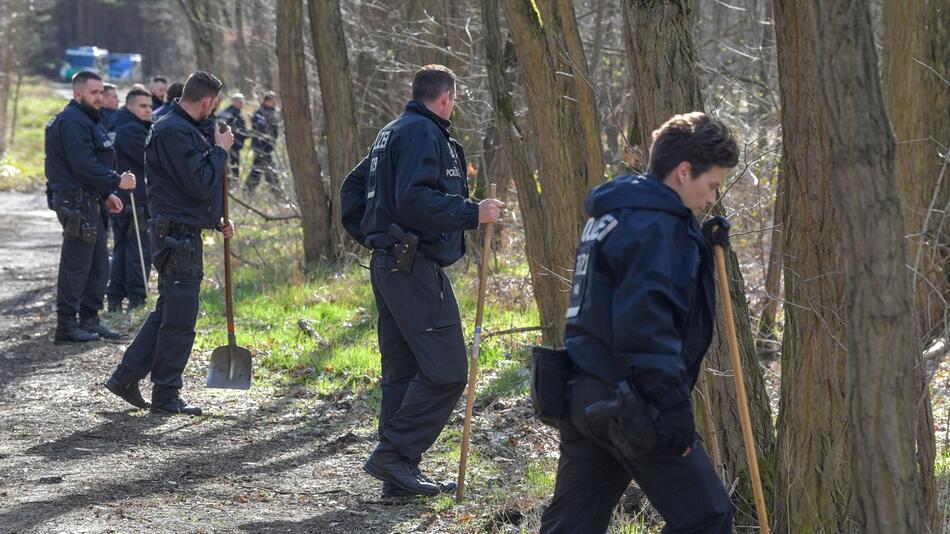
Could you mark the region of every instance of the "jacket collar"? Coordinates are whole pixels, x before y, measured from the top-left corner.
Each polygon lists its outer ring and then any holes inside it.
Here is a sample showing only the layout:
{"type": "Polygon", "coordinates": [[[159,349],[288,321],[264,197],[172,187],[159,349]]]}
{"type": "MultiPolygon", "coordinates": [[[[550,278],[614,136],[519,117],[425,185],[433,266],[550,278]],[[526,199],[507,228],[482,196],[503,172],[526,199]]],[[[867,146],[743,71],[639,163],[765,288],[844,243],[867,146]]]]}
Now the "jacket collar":
{"type": "Polygon", "coordinates": [[[101,118],[101,112],[91,107],[84,105],[73,99],[68,103],[67,107],[71,106],[80,111],[91,119],[95,123],[99,123],[101,118]]]}
{"type": "Polygon", "coordinates": [[[407,112],[411,112],[419,114],[427,118],[436,124],[448,135],[448,129],[451,125],[451,122],[438,116],[430,110],[428,108],[423,102],[414,99],[407,102],[405,109],[407,112]]]}
{"type": "Polygon", "coordinates": [[[182,108],[180,107],[178,99],[174,99],[176,100],[171,104],[171,108],[170,112],[175,113],[179,115],[184,118],[196,127],[200,127],[201,121],[196,120],[182,108]]]}

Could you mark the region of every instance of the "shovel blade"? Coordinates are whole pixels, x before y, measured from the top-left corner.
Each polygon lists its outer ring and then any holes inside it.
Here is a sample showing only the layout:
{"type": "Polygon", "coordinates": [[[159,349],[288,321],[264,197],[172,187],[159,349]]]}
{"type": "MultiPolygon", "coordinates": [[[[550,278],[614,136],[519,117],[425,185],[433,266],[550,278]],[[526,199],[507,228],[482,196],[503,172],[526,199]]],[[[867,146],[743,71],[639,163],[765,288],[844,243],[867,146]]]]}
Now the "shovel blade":
{"type": "Polygon", "coordinates": [[[250,388],[252,371],[252,357],[250,351],[244,347],[227,345],[219,347],[212,352],[207,381],[207,387],[211,388],[234,389],[246,390],[250,388]]]}

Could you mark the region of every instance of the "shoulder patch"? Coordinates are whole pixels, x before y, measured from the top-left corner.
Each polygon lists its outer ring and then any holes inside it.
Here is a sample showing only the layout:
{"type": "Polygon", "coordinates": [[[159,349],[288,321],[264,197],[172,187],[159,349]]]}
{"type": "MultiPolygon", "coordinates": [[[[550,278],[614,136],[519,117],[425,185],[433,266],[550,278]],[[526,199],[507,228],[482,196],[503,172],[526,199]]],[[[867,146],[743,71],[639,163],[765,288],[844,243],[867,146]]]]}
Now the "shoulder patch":
{"type": "Polygon", "coordinates": [[[382,130],[379,134],[375,143],[372,150],[383,150],[386,148],[389,139],[391,135],[391,130],[382,130]]]}
{"type": "Polygon", "coordinates": [[[46,125],[46,128],[48,128],[52,126],[56,121],[59,117],[59,115],[57,114],[50,119],[46,125]]]}
{"type": "Polygon", "coordinates": [[[588,219],[580,240],[584,243],[592,241],[602,241],[618,224],[617,219],[609,213],[597,219],[592,217],[588,219]]]}

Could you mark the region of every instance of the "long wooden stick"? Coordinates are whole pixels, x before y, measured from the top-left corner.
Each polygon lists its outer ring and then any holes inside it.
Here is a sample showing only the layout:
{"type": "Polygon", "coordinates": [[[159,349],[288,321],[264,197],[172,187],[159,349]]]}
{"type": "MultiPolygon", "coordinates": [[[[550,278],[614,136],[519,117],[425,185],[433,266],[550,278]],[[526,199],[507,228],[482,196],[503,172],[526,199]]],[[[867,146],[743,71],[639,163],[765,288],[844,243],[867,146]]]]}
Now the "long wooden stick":
{"type": "Polygon", "coordinates": [[[148,287],[148,277],[144,260],[143,247],[142,248],[140,228],[138,220],[134,194],[134,191],[130,191],[130,197],[136,240],[138,247],[138,252],[140,259],[140,263],[143,277],[143,281],[146,292],[148,287]]]}
{"type": "Polygon", "coordinates": [[[769,534],[769,527],[763,492],[758,467],[756,449],[753,434],[738,345],[728,279],[725,264],[723,246],[717,245],[714,248],[720,292],[724,311],[728,343],[737,393],[737,397],[745,447],[750,473],[755,502],[761,534],[769,534]]]}
{"type": "MultiPolygon", "coordinates": [[[[469,365],[468,388],[460,458],[460,463],[457,483],[456,502],[461,503],[464,497],[465,477],[469,447],[478,368],[478,359],[480,348],[484,303],[486,291],[488,268],[488,261],[491,250],[491,243],[493,235],[493,223],[487,223],[483,237],[483,250],[482,259],[479,269],[479,284],[475,326],[472,350],[469,365]]],[[[490,184],[489,198],[496,198],[496,183],[490,184]]]]}

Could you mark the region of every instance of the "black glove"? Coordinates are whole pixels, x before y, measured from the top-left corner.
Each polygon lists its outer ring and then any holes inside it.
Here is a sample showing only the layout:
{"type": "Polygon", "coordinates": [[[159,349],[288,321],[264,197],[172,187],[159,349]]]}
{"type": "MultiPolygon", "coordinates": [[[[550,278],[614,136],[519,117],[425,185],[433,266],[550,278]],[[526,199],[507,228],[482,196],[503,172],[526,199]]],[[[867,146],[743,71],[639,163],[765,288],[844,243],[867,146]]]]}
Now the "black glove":
{"type": "Polygon", "coordinates": [[[705,239],[710,246],[720,245],[724,248],[730,247],[729,232],[731,224],[724,216],[714,216],[702,224],[702,233],[705,239]],[[716,229],[715,233],[712,232],[715,227],[716,229]]]}
{"type": "Polygon", "coordinates": [[[659,414],[659,418],[662,429],[662,438],[658,444],[662,452],[673,454],[680,454],[693,446],[696,434],[693,414],[688,401],[663,411],[659,414]]]}

